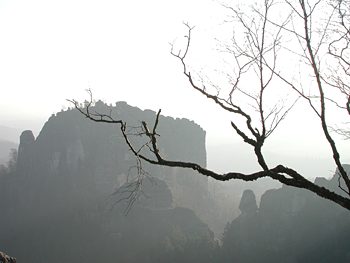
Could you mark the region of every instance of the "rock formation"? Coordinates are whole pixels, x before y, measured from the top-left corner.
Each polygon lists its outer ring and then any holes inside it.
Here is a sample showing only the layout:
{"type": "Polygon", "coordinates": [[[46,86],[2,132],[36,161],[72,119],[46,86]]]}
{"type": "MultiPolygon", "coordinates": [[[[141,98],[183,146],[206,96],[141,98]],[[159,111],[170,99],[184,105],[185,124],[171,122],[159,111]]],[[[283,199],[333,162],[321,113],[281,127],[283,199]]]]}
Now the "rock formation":
{"type": "MultiPolygon", "coordinates": [[[[135,165],[134,158],[125,144],[118,129],[115,125],[110,125],[95,123],[86,119],[75,110],[71,110],[53,115],[44,126],[36,140],[30,131],[23,132],[21,136],[21,143],[19,149],[18,163],[19,167],[35,166],[38,172],[51,176],[59,174],[63,176],[72,176],[85,168],[95,180],[101,191],[111,194],[115,188],[120,186],[126,180],[126,176],[130,173],[129,168],[135,165]]],[[[206,167],[205,131],[196,124],[188,120],[161,116],[159,124],[160,146],[163,155],[175,160],[191,160],[206,167]]],[[[203,176],[194,176],[192,171],[181,169],[159,168],[146,165],[145,169],[152,175],[163,179],[169,186],[178,205],[183,205],[184,199],[188,197],[188,193],[194,196],[197,194],[192,191],[197,191],[201,196],[207,189],[207,178],[203,176]]],[[[130,126],[138,126],[142,120],[152,123],[155,117],[155,112],[149,110],[143,111],[135,107],[131,107],[124,102],[119,102],[112,109],[115,118],[127,121],[130,126]]],[[[97,102],[94,110],[101,112],[109,112],[110,108],[102,102],[97,102]]]]}
{"type": "MultiPolygon", "coordinates": [[[[139,195],[126,217],[125,208],[128,204],[128,195],[133,192],[129,183],[136,183],[134,170],[135,162],[134,156],[130,153],[116,126],[100,124],[87,120],[75,110],[69,110],[51,116],[36,139],[31,131],[23,131],[20,140],[16,173],[0,176],[0,205],[2,212],[0,219],[0,248],[16,252],[15,256],[22,262],[121,262],[212,262],[209,255],[214,246],[214,237],[208,226],[199,219],[208,206],[207,177],[195,175],[193,171],[166,168],[144,164],[144,168],[149,174],[140,182],[139,195]],[[195,252],[195,247],[205,251],[202,255],[195,252]]],[[[170,159],[192,160],[206,166],[205,132],[195,123],[185,119],[177,119],[161,116],[159,125],[160,143],[161,152],[170,159]]],[[[137,126],[141,120],[151,122],[155,117],[155,111],[142,111],[125,103],[118,103],[112,110],[116,117],[124,119],[132,126],[137,126]]],[[[95,109],[100,111],[109,110],[104,103],[98,102],[95,109]]]]}
{"type": "Polygon", "coordinates": [[[7,255],[4,253],[0,251],[0,263],[16,263],[16,259],[7,255]]]}
{"type": "Polygon", "coordinates": [[[26,130],[24,131],[23,131],[20,137],[20,143],[18,149],[17,165],[19,170],[23,173],[30,172],[34,163],[35,154],[34,147],[35,142],[35,138],[31,130],[26,130]]]}
{"type": "Polygon", "coordinates": [[[243,215],[245,214],[248,215],[253,215],[257,212],[258,208],[256,202],[256,200],[254,192],[251,190],[245,190],[243,193],[239,207],[240,210],[243,215]]]}
{"type": "MultiPolygon", "coordinates": [[[[262,195],[260,206],[257,210],[251,194],[242,195],[241,206],[242,214],[228,225],[224,234],[222,256],[222,262],[293,262],[297,263],[308,262],[350,262],[350,255],[348,248],[348,241],[350,237],[350,216],[349,211],[327,200],[321,198],[303,189],[299,189],[285,186],[279,189],[268,190],[262,195]]],[[[340,193],[341,191],[338,186],[338,176],[337,171],[332,179],[317,178],[315,182],[340,193]]],[[[350,165],[344,165],[347,171],[350,171],[350,165]]]]}

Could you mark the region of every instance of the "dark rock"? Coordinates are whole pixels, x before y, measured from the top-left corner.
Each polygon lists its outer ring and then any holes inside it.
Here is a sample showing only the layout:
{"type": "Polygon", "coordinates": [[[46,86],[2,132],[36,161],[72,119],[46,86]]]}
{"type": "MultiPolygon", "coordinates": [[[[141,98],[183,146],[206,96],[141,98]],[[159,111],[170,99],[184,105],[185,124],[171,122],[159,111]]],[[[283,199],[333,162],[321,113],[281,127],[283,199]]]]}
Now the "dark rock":
{"type": "Polygon", "coordinates": [[[16,263],[16,259],[7,255],[4,253],[0,251],[0,263],[16,263]]]}
{"type": "Polygon", "coordinates": [[[32,167],[34,158],[35,158],[35,138],[32,131],[30,130],[26,130],[24,131],[23,131],[20,137],[20,143],[18,148],[18,152],[17,163],[19,171],[23,174],[29,172],[29,171],[32,167]]]}
{"type": "MultiPolygon", "coordinates": [[[[207,177],[199,176],[189,170],[152,166],[144,163],[142,168],[149,173],[139,174],[135,166],[135,159],[128,149],[116,125],[108,125],[89,121],[74,109],[52,115],[47,121],[36,139],[30,131],[25,131],[21,136],[17,172],[8,176],[0,176],[0,206],[2,210],[0,218],[0,246],[9,251],[16,251],[17,260],[29,263],[40,262],[184,262],[213,262],[209,255],[214,246],[214,237],[209,228],[199,217],[207,208],[208,200],[207,177]],[[136,184],[141,177],[139,193],[129,213],[125,215],[125,205],[128,205],[128,195],[133,193],[133,189],[127,187],[127,182],[136,184]],[[126,203],[117,202],[126,197],[126,203]],[[195,252],[197,248],[204,252],[200,254],[195,252]]],[[[161,116],[159,124],[159,144],[161,152],[166,158],[178,160],[190,160],[206,166],[205,133],[200,126],[186,119],[177,119],[161,116]]],[[[123,119],[132,127],[139,126],[141,120],[153,124],[156,114],[151,110],[142,111],[125,103],[118,103],[111,110],[114,117],[123,119]]],[[[110,107],[99,101],[93,110],[110,112],[110,107]]],[[[134,144],[142,144],[136,136],[134,144]]]]}
{"type": "MultiPolygon", "coordinates": [[[[307,262],[350,262],[350,255],[347,244],[350,237],[350,215],[349,211],[330,201],[323,199],[308,191],[287,186],[278,189],[268,190],[262,195],[260,206],[256,213],[248,213],[250,204],[254,212],[254,202],[249,202],[248,194],[242,196],[241,205],[242,214],[228,225],[224,234],[223,243],[223,262],[296,262],[300,263],[307,262]]],[[[319,177],[314,181],[318,184],[327,187],[341,193],[338,184],[337,170],[334,176],[330,181],[319,177]]],[[[345,165],[348,171],[349,166],[345,165]]]]}
{"type": "Polygon", "coordinates": [[[245,190],[243,193],[239,206],[240,211],[244,214],[252,214],[256,213],[258,209],[254,192],[251,190],[245,190]]]}

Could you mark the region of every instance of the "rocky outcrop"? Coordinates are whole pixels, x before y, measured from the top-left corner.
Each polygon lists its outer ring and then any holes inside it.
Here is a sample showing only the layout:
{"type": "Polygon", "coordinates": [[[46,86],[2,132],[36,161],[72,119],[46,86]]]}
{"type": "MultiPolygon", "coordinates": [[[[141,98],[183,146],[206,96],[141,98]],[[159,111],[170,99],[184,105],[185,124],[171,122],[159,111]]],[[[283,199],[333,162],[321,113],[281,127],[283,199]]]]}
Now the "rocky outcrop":
{"type": "MultiPolygon", "coordinates": [[[[130,152],[122,138],[118,128],[114,125],[99,124],[88,120],[75,110],[68,110],[51,116],[45,124],[36,140],[30,130],[22,132],[18,154],[18,167],[22,174],[43,175],[47,177],[75,177],[80,173],[94,181],[94,185],[101,194],[111,194],[128,180],[132,180],[136,172],[134,156],[130,152]]],[[[190,160],[206,167],[205,131],[192,121],[161,116],[159,123],[159,146],[163,155],[172,160],[190,160]]],[[[201,214],[208,196],[208,182],[206,177],[196,175],[192,170],[158,167],[144,164],[144,168],[150,175],[165,181],[171,190],[175,205],[196,209],[197,214],[201,214]]],[[[149,110],[143,111],[135,107],[130,106],[124,102],[119,102],[113,107],[107,105],[100,101],[90,110],[105,113],[111,113],[115,119],[123,119],[132,127],[140,126],[141,119],[153,124],[156,113],[149,110]]],[[[140,143],[136,135],[134,143],[140,143]]]]}
{"type": "MultiPolygon", "coordinates": [[[[18,260],[29,262],[157,262],[213,262],[209,255],[214,246],[214,237],[207,224],[200,219],[202,211],[206,211],[208,203],[207,178],[186,170],[166,168],[143,164],[143,169],[147,172],[142,180],[136,181],[135,160],[125,144],[116,126],[90,122],[75,110],[69,110],[51,116],[36,139],[30,131],[23,132],[19,149],[18,168],[13,174],[0,176],[0,205],[2,212],[0,219],[0,247],[15,252],[18,260]],[[129,204],[129,194],[138,193],[131,210],[125,209],[129,204]],[[197,248],[204,252],[200,254],[196,252],[197,248]]],[[[161,152],[170,159],[188,159],[206,166],[205,139],[205,132],[195,123],[185,119],[176,119],[162,116],[159,124],[160,144],[161,152]]],[[[144,120],[151,123],[155,117],[155,111],[142,111],[125,103],[117,103],[117,107],[111,107],[117,117],[125,120],[132,126],[137,126],[139,121],[144,120]]],[[[94,110],[109,110],[106,104],[99,102],[94,110]]]]}
{"type": "MultiPolygon", "coordinates": [[[[49,173],[72,173],[77,166],[81,163],[89,164],[96,171],[103,174],[99,174],[99,180],[103,180],[104,178],[112,173],[116,174],[127,173],[133,158],[123,140],[117,126],[97,123],[88,120],[75,110],[70,110],[53,115],[46,123],[35,142],[37,159],[47,167],[42,167],[49,173]]],[[[193,122],[185,119],[177,119],[161,116],[158,131],[160,135],[159,143],[162,154],[171,159],[179,160],[179,159],[195,161],[206,167],[205,131],[193,122]]],[[[132,127],[139,126],[142,120],[153,124],[155,117],[155,112],[148,110],[143,111],[135,107],[130,106],[124,102],[119,102],[112,108],[101,102],[97,102],[93,110],[104,113],[112,112],[113,116],[117,119],[123,119],[132,127]]],[[[186,170],[178,171],[174,169],[162,170],[162,171],[151,168],[152,175],[163,176],[163,178],[174,192],[176,188],[175,184],[188,184],[191,180],[195,185],[206,188],[207,180],[205,177],[198,177],[188,176],[186,170]],[[174,173],[180,177],[175,179],[171,175],[174,173]]],[[[137,140],[133,141],[137,144],[137,140]]]]}
{"type": "Polygon", "coordinates": [[[252,215],[256,213],[258,209],[255,195],[253,191],[248,189],[244,191],[240,202],[239,208],[242,214],[252,215]]]}
{"type": "Polygon", "coordinates": [[[16,259],[7,255],[4,253],[0,251],[0,263],[16,263],[16,259]]]}
{"type": "MultiPolygon", "coordinates": [[[[297,263],[310,262],[350,262],[350,255],[347,244],[350,237],[350,213],[345,209],[306,190],[284,186],[279,189],[268,190],[262,195],[259,209],[255,206],[253,194],[243,194],[240,207],[242,212],[240,216],[234,220],[228,225],[224,234],[223,245],[223,258],[221,262],[293,262],[297,263]]],[[[317,178],[315,182],[340,193],[341,191],[338,186],[338,176],[337,171],[332,179],[317,178]]],[[[350,166],[344,165],[347,171],[350,171],[350,166]]]]}
{"type": "Polygon", "coordinates": [[[31,130],[26,130],[24,131],[23,131],[20,137],[20,143],[18,149],[17,165],[20,172],[23,173],[27,173],[31,171],[33,167],[34,164],[35,152],[34,146],[35,142],[35,138],[31,130]]]}

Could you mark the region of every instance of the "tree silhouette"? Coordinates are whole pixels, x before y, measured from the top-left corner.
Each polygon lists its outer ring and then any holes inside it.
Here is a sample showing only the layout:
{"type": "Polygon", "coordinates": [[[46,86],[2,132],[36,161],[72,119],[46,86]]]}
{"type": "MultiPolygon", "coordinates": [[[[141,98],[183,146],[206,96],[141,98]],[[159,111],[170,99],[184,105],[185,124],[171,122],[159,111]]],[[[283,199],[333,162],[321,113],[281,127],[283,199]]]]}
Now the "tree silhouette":
{"type": "Polygon", "coordinates": [[[91,91],[89,91],[90,100],[84,103],[83,107],[75,100],[70,100],[80,112],[92,121],[99,122],[120,124],[120,129],[126,143],[137,159],[141,172],[143,162],[164,166],[190,168],[206,176],[222,181],[237,179],[247,181],[252,181],[265,177],[269,177],[284,184],[309,190],[321,197],[328,199],[350,210],[350,180],[342,164],[338,149],[332,134],[332,129],[344,135],[348,134],[346,129],[330,128],[328,110],[333,107],[340,113],[350,114],[350,15],[350,0],[287,0],[283,1],[265,0],[260,7],[257,3],[246,7],[223,6],[231,13],[230,17],[234,24],[234,32],[228,43],[221,43],[221,51],[230,57],[232,72],[226,75],[227,85],[217,85],[207,81],[203,76],[191,74],[187,60],[190,52],[193,28],[189,24],[185,24],[187,31],[185,38],[186,42],[183,49],[178,49],[172,44],[171,53],[182,66],[184,76],[189,81],[189,86],[219,106],[222,110],[230,113],[235,117],[231,124],[232,128],[243,141],[252,147],[261,170],[248,174],[233,171],[222,174],[205,168],[198,164],[186,161],[170,160],[163,156],[158,145],[158,136],[157,130],[161,109],[156,115],[153,125],[143,122],[132,133],[129,126],[122,120],[113,118],[112,113],[102,113],[95,110],[91,91]],[[320,129],[324,135],[325,141],[329,146],[339,175],[339,187],[342,193],[337,193],[313,183],[297,171],[282,164],[272,167],[267,162],[262,151],[264,144],[298,102],[305,102],[320,124],[320,129]],[[146,140],[141,147],[134,144],[132,139],[135,135],[146,140]],[[293,98],[287,102],[277,95],[293,98]]]}

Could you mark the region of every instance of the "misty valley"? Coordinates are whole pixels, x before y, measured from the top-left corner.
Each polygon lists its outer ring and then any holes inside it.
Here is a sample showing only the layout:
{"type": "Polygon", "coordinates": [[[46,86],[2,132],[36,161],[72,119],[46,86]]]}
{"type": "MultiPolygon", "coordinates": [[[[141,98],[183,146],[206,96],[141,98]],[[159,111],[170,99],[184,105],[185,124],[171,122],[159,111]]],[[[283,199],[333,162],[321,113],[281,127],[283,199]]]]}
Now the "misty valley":
{"type": "MultiPolygon", "coordinates": [[[[35,139],[30,129],[22,132],[18,149],[11,152],[9,159],[0,169],[0,250],[13,257],[19,262],[31,263],[94,262],[288,262],[350,262],[350,252],[348,247],[350,236],[350,215],[347,210],[306,190],[277,185],[267,181],[263,188],[259,181],[251,183],[235,182],[229,188],[190,169],[170,168],[143,163],[141,167],[135,164],[135,157],[130,151],[116,125],[96,123],[86,119],[75,109],[67,109],[51,116],[35,139]]],[[[159,147],[163,155],[172,160],[187,160],[195,162],[205,167],[207,163],[205,139],[205,131],[193,121],[161,116],[159,122],[159,147]]],[[[149,110],[144,111],[120,101],[114,106],[109,106],[100,101],[93,107],[100,112],[112,109],[114,114],[137,128],[141,120],[152,122],[157,114],[149,110]]],[[[316,178],[315,183],[343,194],[338,187],[338,177],[336,171],[332,179],[316,178]]],[[[138,136],[133,136],[135,144],[143,145],[138,136]]],[[[344,164],[345,169],[350,172],[350,166],[344,164]]]]}

